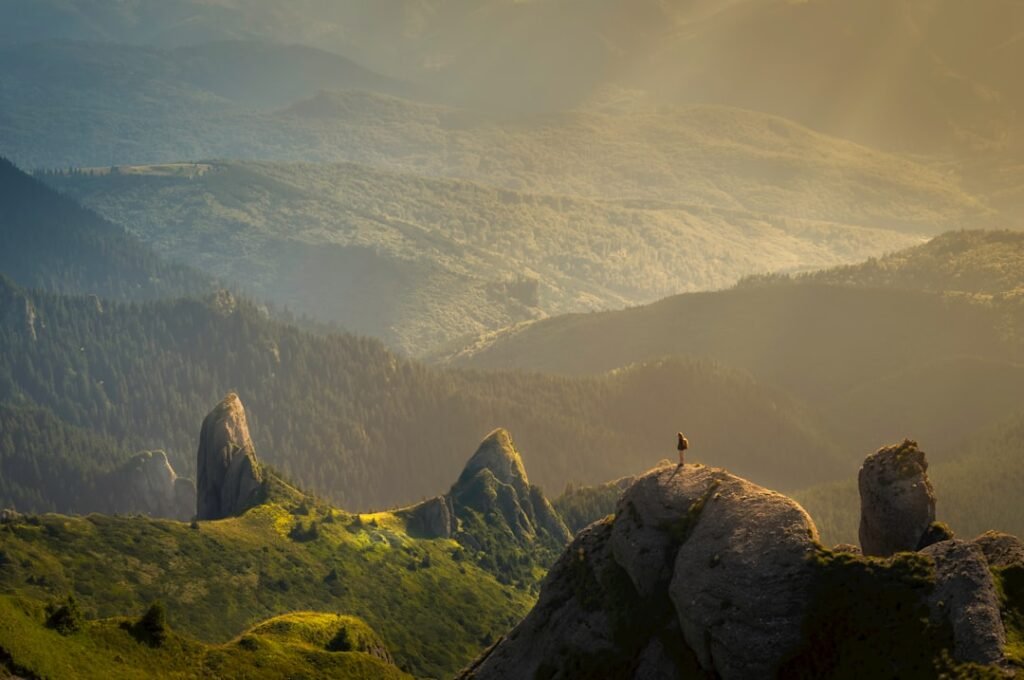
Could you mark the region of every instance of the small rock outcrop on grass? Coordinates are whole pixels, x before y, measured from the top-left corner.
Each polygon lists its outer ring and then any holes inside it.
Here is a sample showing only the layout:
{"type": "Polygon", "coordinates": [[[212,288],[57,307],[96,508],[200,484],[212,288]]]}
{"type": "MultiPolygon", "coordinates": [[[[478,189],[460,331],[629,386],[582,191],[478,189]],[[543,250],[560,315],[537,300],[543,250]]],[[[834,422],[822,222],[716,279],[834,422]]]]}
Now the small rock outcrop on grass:
{"type": "Polygon", "coordinates": [[[109,478],[111,511],[117,513],[139,513],[154,517],[187,521],[193,517],[196,511],[196,491],[194,483],[189,479],[178,477],[163,451],[140,452],[111,474],[109,478]]]}
{"type": "Polygon", "coordinates": [[[445,496],[438,496],[413,507],[409,512],[408,527],[411,534],[423,538],[450,538],[457,529],[449,499],[445,496]]]}
{"type": "Polygon", "coordinates": [[[601,678],[608,680],[647,678],[828,678],[961,676],[967,664],[982,664],[998,674],[1014,663],[1005,653],[1009,633],[1003,617],[1024,607],[992,574],[1024,566],[1024,544],[1012,537],[990,533],[972,542],[954,540],[943,526],[934,523],[934,501],[922,454],[909,442],[869,456],[862,478],[878,507],[905,507],[886,498],[883,487],[897,494],[900,501],[910,495],[916,520],[885,545],[906,541],[911,547],[886,558],[861,555],[855,546],[822,547],[812,520],[795,501],[719,469],[696,466],[662,466],[639,477],[620,499],[614,515],[580,531],[545,578],[537,605],[521,623],[461,673],[462,680],[513,678],[601,678]],[[926,533],[937,541],[919,552],[912,551],[926,533]]]}
{"type": "Polygon", "coordinates": [[[204,419],[201,430],[197,456],[197,517],[202,520],[213,520],[238,515],[259,502],[262,486],[262,474],[249,433],[244,407],[236,393],[230,393],[204,419]]]}
{"type": "Polygon", "coordinates": [[[859,537],[863,553],[870,556],[888,556],[898,552],[917,550],[935,519],[935,496],[927,475],[928,466],[924,454],[913,441],[906,440],[900,444],[880,449],[866,459],[859,473],[858,481],[861,500],[861,513],[859,537]]]}

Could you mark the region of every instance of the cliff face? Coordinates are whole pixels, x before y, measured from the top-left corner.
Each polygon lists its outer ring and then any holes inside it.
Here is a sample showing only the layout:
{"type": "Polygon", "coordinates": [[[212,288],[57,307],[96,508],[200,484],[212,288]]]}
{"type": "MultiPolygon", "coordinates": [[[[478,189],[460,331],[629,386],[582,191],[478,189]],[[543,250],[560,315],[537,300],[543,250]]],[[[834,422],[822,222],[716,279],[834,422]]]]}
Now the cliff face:
{"type": "MultiPolygon", "coordinates": [[[[832,552],[821,545],[812,520],[795,501],[716,468],[663,466],[638,478],[619,500],[614,516],[589,526],[577,535],[545,579],[537,605],[515,629],[463,672],[462,678],[616,678],[891,677],[935,677],[939,666],[970,662],[1007,668],[1005,618],[1012,604],[1000,599],[995,573],[1024,574],[1024,552],[1018,539],[992,534],[974,541],[938,540],[920,552],[903,552],[884,559],[860,556],[852,547],[832,552]]],[[[872,500],[885,502],[867,511],[880,519],[902,506],[879,486],[872,500]]],[[[907,457],[918,484],[930,491],[923,454],[907,457]]],[[[888,491],[902,498],[906,489],[891,483],[888,491]]],[[[917,543],[931,526],[925,523],[913,539],[917,543]]]]}
{"type": "Polygon", "coordinates": [[[211,520],[238,515],[259,502],[262,485],[262,475],[249,432],[244,408],[237,394],[230,393],[204,419],[200,434],[197,458],[197,518],[203,520],[211,520]]]}

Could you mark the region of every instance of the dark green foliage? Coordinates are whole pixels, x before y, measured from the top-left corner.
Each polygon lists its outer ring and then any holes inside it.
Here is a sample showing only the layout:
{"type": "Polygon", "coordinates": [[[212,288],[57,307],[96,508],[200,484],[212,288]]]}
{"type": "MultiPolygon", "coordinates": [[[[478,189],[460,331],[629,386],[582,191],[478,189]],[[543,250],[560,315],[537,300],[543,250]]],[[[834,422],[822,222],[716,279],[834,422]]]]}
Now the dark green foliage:
{"type": "Polygon", "coordinates": [[[666,362],[605,377],[568,379],[519,373],[495,375],[435,369],[394,356],[378,342],[349,336],[316,336],[269,319],[253,304],[226,296],[135,305],[106,303],[101,312],[90,299],[23,291],[0,280],[0,315],[19,314],[28,300],[38,317],[37,340],[22,323],[0,325],[0,377],[7,376],[13,406],[0,406],[0,415],[13,425],[0,431],[0,456],[5,472],[0,482],[0,506],[14,503],[26,510],[91,511],[108,507],[98,479],[134,451],[163,447],[179,475],[192,477],[198,428],[208,409],[233,388],[242,395],[259,459],[281,467],[285,476],[347,508],[358,509],[403,504],[414,498],[434,495],[451,485],[479,437],[500,425],[514,431],[534,480],[555,489],[571,477],[594,483],[649,467],[672,442],[661,431],[684,411],[701,423],[704,438],[719,441],[717,461],[758,478],[811,482],[837,470],[837,453],[797,406],[739,374],[708,363],[666,362]],[[43,474],[52,461],[59,474],[43,474]],[[755,448],[754,438],[770,442],[755,448]]]}
{"type": "Polygon", "coordinates": [[[166,609],[161,601],[154,601],[132,628],[133,633],[141,640],[152,646],[160,646],[166,641],[169,631],[167,623],[166,609]]]}
{"type": "Polygon", "coordinates": [[[570,530],[575,533],[593,522],[605,517],[614,512],[617,501],[624,491],[626,484],[620,481],[594,486],[579,486],[569,483],[561,495],[553,501],[553,506],[570,530]]]}
{"type": "Polygon", "coordinates": [[[54,602],[47,605],[46,610],[46,626],[63,635],[70,635],[80,630],[84,622],[84,617],[74,596],[69,595],[63,602],[54,602]]]}
{"type": "Polygon", "coordinates": [[[319,530],[317,522],[313,520],[308,525],[304,525],[302,521],[297,521],[289,533],[289,537],[293,540],[299,542],[304,542],[316,540],[319,536],[319,530]]]}
{"type": "Polygon", "coordinates": [[[926,599],[934,585],[934,567],[927,557],[913,553],[899,554],[886,561],[820,549],[811,559],[816,569],[815,581],[810,594],[811,609],[804,623],[805,646],[781,666],[778,676],[789,678],[880,678],[884,677],[921,678],[933,677],[944,650],[953,648],[952,629],[931,623],[926,599]]]}

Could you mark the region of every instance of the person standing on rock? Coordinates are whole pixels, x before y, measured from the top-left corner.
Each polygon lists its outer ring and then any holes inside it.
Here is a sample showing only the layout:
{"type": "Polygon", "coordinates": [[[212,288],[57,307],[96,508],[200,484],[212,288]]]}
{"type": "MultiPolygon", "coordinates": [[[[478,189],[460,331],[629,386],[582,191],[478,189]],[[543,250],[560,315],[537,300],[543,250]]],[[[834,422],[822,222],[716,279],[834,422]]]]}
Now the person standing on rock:
{"type": "Polygon", "coordinates": [[[685,466],[685,452],[689,446],[688,439],[679,431],[677,435],[678,440],[677,445],[677,449],[679,457],[679,466],[685,466]]]}

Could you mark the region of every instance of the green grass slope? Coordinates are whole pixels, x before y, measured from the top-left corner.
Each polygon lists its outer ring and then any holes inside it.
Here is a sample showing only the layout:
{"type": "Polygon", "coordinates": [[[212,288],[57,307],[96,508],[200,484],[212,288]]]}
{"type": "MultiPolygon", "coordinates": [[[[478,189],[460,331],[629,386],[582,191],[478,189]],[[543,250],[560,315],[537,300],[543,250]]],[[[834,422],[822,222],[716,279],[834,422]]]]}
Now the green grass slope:
{"type": "MultiPolygon", "coordinates": [[[[0,528],[0,591],[45,602],[72,593],[90,620],[135,615],[147,602],[165,602],[170,628],[186,637],[171,639],[183,645],[183,657],[168,665],[168,671],[189,667],[221,668],[227,677],[244,676],[244,670],[265,662],[271,669],[311,663],[317,674],[372,663],[361,657],[343,663],[325,649],[337,636],[336,611],[361,618],[377,632],[400,666],[419,676],[448,677],[517,621],[533,603],[531,591],[503,585],[476,564],[474,557],[455,541],[412,539],[403,520],[391,513],[354,516],[316,504],[279,501],[254,508],[243,517],[195,525],[133,517],[43,515],[14,518],[0,528]],[[298,610],[325,612],[320,618],[305,615],[259,621],[298,610]],[[305,532],[292,531],[301,523],[305,532]]],[[[50,633],[12,623],[4,625],[0,643],[19,665],[31,667],[50,658],[49,646],[28,637],[50,633]]],[[[88,623],[78,648],[69,651],[97,662],[135,644],[112,625],[88,623]],[[93,636],[117,638],[107,643],[93,636]]],[[[335,643],[355,650],[380,648],[366,627],[357,627],[335,643]]],[[[127,664],[161,663],[159,657],[121,654],[127,664]]],[[[39,619],[31,610],[22,616],[39,619]]]]}
{"type": "Polygon", "coordinates": [[[274,679],[329,677],[353,680],[397,679],[411,677],[394,666],[362,650],[331,651],[329,643],[338,638],[363,638],[374,635],[364,623],[352,617],[306,612],[294,613],[263,622],[232,641],[219,645],[200,642],[189,636],[170,631],[162,644],[152,645],[132,633],[132,620],[125,618],[104,619],[85,622],[81,630],[65,636],[44,626],[46,614],[41,603],[28,598],[5,595],[0,597],[0,649],[9,670],[26,677],[67,678],[181,678],[214,677],[238,680],[255,677],[274,679]]]}

